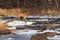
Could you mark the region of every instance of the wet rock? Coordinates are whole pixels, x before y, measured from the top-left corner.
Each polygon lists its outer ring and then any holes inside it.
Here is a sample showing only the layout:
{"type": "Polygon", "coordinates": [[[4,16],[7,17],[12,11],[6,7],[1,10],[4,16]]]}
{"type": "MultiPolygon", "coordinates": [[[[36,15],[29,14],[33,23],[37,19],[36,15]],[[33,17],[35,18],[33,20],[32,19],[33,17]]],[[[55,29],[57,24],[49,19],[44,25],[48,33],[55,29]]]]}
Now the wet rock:
{"type": "Polygon", "coordinates": [[[45,32],[47,33],[39,34],[33,35],[31,38],[31,40],[48,40],[47,37],[51,36],[55,36],[57,34],[53,32],[45,32]]]}

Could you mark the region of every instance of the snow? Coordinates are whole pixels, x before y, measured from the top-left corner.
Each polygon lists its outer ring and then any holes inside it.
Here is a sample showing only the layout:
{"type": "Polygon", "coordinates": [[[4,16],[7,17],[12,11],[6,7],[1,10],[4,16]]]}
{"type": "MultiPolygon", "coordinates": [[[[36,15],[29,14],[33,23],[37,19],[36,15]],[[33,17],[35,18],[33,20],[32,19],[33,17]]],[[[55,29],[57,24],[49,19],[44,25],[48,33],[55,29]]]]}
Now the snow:
{"type": "Polygon", "coordinates": [[[15,26],[27,25],[31,25],[36,22],[29,22],[27,21],[25,25],[25,21],[16,21],[18,20],[7,23],[8,26],[13,26],[17,27],[15,26]]]}
{"type": "Polygon", "coordinates": [[[50,30],[48,29],[43,31],[44,33],[47,32],[58,32],[55,30],[50,30]]]}
{"type": "Polygon", "coordinates": [[[53,37],[46,37],[50,40],[60,40],[60,36],[57,35],[53,37]]]}
{"type": "Polygon", "coordinates": [[[18,30],[14,33],[18,35],[24,34],[22,35],[26,34],[24,35],[29,34],[33,35],[37,33],[37,30],[18,30]]]}

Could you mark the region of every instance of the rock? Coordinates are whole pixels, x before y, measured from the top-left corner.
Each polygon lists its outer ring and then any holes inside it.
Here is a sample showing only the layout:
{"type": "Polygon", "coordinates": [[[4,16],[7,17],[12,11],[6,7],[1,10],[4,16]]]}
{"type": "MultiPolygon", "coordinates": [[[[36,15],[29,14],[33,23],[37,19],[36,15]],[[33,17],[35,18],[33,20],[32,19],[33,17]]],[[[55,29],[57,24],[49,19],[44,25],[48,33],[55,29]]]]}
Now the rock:
{"type": "Polygon", "coordinates": [[[37,34],[33,36],[32,35],[31,40],[48,40],[46,35],[41,34],[37,34]]]}
{"type": "Polygon", "coordinates": [[[47,33],[39,34],[33,35],[31,38],[31,40],[48,40],[47,37],[51,36],[55,36],[57,34],[53,32],[45,32],[47,33]]]}

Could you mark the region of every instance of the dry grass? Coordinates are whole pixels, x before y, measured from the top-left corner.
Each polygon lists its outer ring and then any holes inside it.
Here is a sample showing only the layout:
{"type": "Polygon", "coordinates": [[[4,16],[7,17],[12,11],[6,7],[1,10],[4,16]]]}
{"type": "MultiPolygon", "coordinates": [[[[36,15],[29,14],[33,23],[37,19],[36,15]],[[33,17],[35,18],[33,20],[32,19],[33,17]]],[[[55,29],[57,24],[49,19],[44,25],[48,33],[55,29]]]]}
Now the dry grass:
{"type": "Polygon", "coordinates": [[[37,11],[33,9],[24,9],[24,10],[20,8],[16,8],[8,9],[1,9],[0,7],[0,15],[10,16],[14,16],[14,15],[18,17],[18,19],[21,15],[22,16],[25,18],[30,15],[60,15],[60,11],[54,10],[49,10],[51,9],[45,10],[46,9],[38,10],[37,11]]]}

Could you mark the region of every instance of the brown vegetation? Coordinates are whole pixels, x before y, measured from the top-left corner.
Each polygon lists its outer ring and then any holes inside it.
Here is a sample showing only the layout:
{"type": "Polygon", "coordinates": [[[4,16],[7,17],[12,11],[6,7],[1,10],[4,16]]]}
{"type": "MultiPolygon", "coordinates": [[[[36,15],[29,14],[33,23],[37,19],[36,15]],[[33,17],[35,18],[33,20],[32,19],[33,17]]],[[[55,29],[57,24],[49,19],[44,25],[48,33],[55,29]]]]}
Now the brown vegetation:
{"type": "MultiPolygon", "coordinates": [[[[6,0],[6,1],[5,0],[0,0],[0,8],[4,8],[5,11],[6,9],[18,8],[21,9],[23,12],[25,12],[23,13],[24,14],[24,16],[26,15],[24,13],[28,12],[29,15],[60,15],[60,0],[6,0]]],[[[17,12],[17,14],[14,14],[14,13],[16,13],[16,11],[19,11],[15,9],[9,11],[9,12],[7,10],[8,14],[10,13],[10,15],[13,15],[13,14],[18,16],[18,15],[17,15],[19,13],[17,12]],[[11,12],[14,12],[11,14],[11,12]]],[[[21,12],[19,12],[20,14],[21,12]]],[[[19,16],[20,17],[20,15],[19,16]]],[[[5,12],[6,13],[6,12],[5,12]]],[[[2,14],[2,13],[1,13],[2,14]]],[[[3,13],[4,14],[4,13],[3,13]]],[[[6,15],[7,15],[7,14],[6,15]]]]}
{"type": "Polygon", "coordinates": [[[24,13],[23,12],[22,14],[21,9],[0,9],[0,15],[9,16],[17,16],[18,18],[22,16],[23,17],[25,18],[29,15],[24,13]]]}
{"type": "Polygon", "coordinates": [[[9,28],[11,27],[7,25],[6,22],[2,22],[5,20],[1,19],[0,20],[0,30],[4,30],[8,28],[9,28]]]}
{"type": "Polygon", "coordinates": [[[5,28],[9,28],[9,26],[5,24],[1,24],[0,22],[0,30],[7,29],[5,28]]]}
{"type": "Polygon", "coordinates": [[[3,29],[5,30],[0,30],[0,35],[12,34],[11,33],[11,31],[7,29],[3,29]]]}

